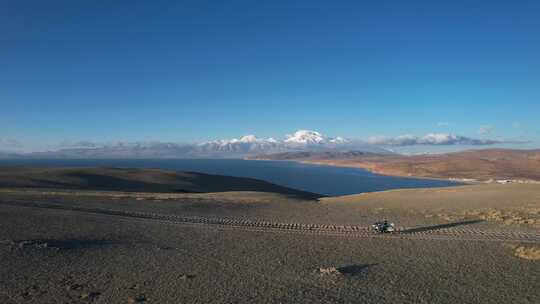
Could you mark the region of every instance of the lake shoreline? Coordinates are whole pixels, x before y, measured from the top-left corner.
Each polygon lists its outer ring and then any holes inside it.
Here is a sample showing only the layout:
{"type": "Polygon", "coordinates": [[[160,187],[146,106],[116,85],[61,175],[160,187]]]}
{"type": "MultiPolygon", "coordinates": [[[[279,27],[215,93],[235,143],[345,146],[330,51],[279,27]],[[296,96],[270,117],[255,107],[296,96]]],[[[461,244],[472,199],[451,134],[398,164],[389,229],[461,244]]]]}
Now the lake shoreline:
{"type": "Polygon", "coordinates": [[[325,164],[304,163],[295,161],[282,161],[252,162],[242,159],[118,159],[52,160],[35,160],[0,161],[0,166],[11,166],[16,165],[23,166],[96,167],[108,168],[115,167],[125,168],[158,169],[187,172],[197,172],[207,174],[238,177],[251,178],[273,183],[277,185],[313,193],[317,193],[328,196],[337,196],[404,188],[426,188],[455,186],[463,184],[455,181],[441,180],[427,178],[399,177],[377,174],[363,168],[336,166],[325,164]]]}
{"type": "Polygon", "coordinates": [[[401,175],[396,173],[392,174],[377,170],[367,166],[343,164],[332,162],[307,161],[303,160],[286,160],[264,159],[251,159],[247,158],[243,160],[256,161],[269,161],[288,162],[312,165],[333,167],[346,168],[363,170],[380,176],[415,179],[430,180],[458,183],[457,187],[459,184],[468,185],[482,184],[486,183],[478,180],[470,181],[470,180],[455,178],[457,179],[450,178],[434,177],[430,177],[410,175],[403,174],[401,175]]]}

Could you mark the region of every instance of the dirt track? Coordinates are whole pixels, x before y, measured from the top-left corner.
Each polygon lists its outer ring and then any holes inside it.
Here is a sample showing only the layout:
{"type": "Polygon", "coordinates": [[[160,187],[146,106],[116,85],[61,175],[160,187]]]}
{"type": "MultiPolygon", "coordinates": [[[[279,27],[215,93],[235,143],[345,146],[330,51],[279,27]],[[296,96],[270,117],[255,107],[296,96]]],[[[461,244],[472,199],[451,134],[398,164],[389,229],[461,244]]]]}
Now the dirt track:
{"type": "Polygon", "coordinates": [[[390,234],[379,234],[372,231],[367,226],[339,225],[326,224],[286,223],[263,221],[255,221],[247,219],[191,216],[184,216],[154,213],[139,212],[109,209],[67,206],[51,203],[11,202],[0,202],[1,205],[5,205],[34,208],[41,208],[63,210],[133,218],[185,225],[198,225],[214,227],[221,229],[235,229],[251,231],[278,233],[318,234],[343,237],[366,238],[410,239],[435,240],[482,241],[540,243],[540,234],[534,233],[488,230],[459,227],[466,225],[473,224],[480,221],[468,221],[439,225],[420,227],[398,227],[397,232],[390,234]]]}

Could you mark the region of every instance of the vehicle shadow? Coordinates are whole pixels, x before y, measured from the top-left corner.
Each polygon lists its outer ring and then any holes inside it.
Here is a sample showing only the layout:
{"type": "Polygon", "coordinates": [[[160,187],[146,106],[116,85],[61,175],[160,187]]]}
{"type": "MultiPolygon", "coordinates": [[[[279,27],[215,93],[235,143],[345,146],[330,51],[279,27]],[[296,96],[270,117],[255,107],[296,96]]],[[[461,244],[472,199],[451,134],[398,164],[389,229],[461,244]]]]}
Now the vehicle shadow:
{"type": "Polygon", "coordinates": [[[349,276],[358,276],[366,274],[368,268],[378,265],[379,264],[357,264],[355,265],[350,265],[337,268],[338,271],[343,274],[349,276]]]}
{"type": "Polygon", "coordinates": [[[115,245],[120,243],[116,241],[87,239],[40,239],[38,240],[22,240],[13,242],[20,248],[26,248],[30,247],[39,248],[53,248],[67,250],[79,249],[83,249],[115,245]]]}
{"type": "Polygon", "coordinates": [[[412,233],[429,231],[455,227],[474,224],[479,223],[485,221],[483,220],[470,220],[468,221],[463,221],[450,223],[446,224],[442,224],[429,226],[424,226],[407,229],[399,231],[401,233],[412,233]]]}

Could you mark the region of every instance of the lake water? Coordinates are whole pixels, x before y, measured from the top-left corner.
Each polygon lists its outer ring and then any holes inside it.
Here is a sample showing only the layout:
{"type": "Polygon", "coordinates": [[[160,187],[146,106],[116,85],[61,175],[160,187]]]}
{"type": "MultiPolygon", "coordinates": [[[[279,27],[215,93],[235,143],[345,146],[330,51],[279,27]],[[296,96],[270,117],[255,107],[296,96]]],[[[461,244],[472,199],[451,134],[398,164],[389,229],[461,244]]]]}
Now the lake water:
{"type": "Polygon", "coordinates": [[[372,173],[362,169],[314,165],[283,161],[263,161],[210,159],[206,160],[198,159],[153,159],[149,160],[131,159],[59,160],[17,159],[19,160],[0,160],[0,165],[44,165],[85,167],[90,166],[104,166],[150,168],[157,168],[169,170],[188,171],[224,175],[255,178],[296,189],[332,196],[352,194],[402,188],[438,187],[458,185],[458,183],[448,181],[385,176],[372,173]]]}

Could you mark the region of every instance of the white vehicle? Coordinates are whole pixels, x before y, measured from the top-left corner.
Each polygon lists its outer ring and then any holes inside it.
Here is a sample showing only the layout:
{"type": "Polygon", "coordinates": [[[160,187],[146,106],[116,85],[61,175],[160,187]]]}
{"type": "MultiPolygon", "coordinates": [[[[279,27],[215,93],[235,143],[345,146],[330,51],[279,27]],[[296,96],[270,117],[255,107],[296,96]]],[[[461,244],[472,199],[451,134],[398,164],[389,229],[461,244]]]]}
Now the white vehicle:
{"type": "Polygon", "coordinates": [[[377,222],[372,225],[372,227],[376,232],[381,233],[390,233],[395,232],[395,224],[393,223],[388,223],[387,220],[382,221],[384,222],[377,222]]]}

